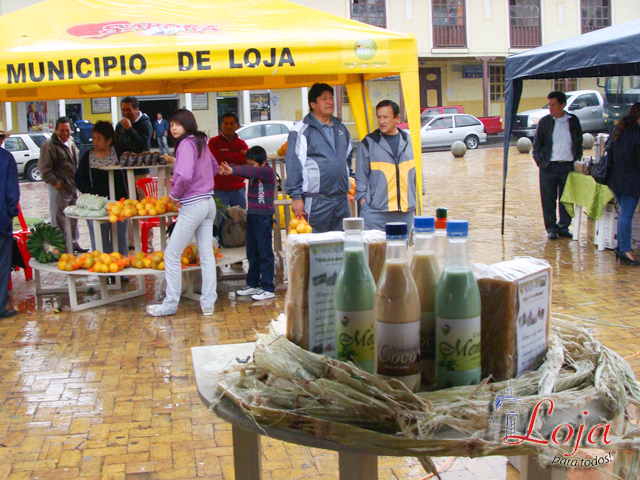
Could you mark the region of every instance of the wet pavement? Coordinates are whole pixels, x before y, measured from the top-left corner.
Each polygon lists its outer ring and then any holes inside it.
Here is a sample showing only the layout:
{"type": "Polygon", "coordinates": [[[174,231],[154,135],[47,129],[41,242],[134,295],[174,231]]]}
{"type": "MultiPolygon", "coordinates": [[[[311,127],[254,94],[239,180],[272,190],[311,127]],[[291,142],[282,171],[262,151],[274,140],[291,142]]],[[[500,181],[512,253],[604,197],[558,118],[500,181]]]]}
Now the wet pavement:
{"type": "MultiPolygon", "coordinates": [[[[190,347],[249,341],[283,310],[287,278],[279,271],[276,299],[260,302],[237,298],[233,291],[242,285],[241,281],[219,281],[219,296],[214,317],[202,317],[195,301],[183,301],[177,316],[154,319],[143,314],[145,303],[160,300],[164,288],[158,277],[146,277],[147,296],[78,313],[69,312],[67,295],[47,295],[36,298],[34,282],[25,282],[21,271],[12,274],[14,288],[10,301],[21,315],[0,321],[0,480],[46,479],[50,478],[122,480],[171,479],[233,479],[231,428],[206,410],[198,397],[191,367],[190,347]],[[62,313],[53,313],[61,305],[62,313]]],[[[486,148],[467,152],[464,159],[455,159],[447,152],[423,153],[425,214],[434,214],[436,207],[447,206],[450,217],[470,220],[470,260],[488,264],[523,255],[546,259],[553,267],[553,315],[567,315],[582,323],[597,319],[615,325],[595,328],[601,341],[625,357],[640,350],[640,290],[637,269],[616,265],[613,251],[598,252],[586,239],[586,226],[578,243],[569,239],[547,240],[542,220],[537,171],[531,156],[512,151],[507,182],[505,235],[501,235],[502,179],[502,148],[486,148]]],[[[264,479],[338,479],[336,453],[263,439],[264,479]]],[[[483,459],[457,459],[444,475],[443,479],[516,479],[518,475],[502,456],[483,459]]],[[[411,458],[380,458],[380,479],[422,479],[425,474],[416,460],[411,458]]],[[[44,183],[21,183],[21,205],[25,217],[48,217],[48,205],[44,183]]],[[[86,224],[81,222],[81,245],[89,246],[86,224]]],[[[640,355],[629,360],[637,375],[640,371],[640,355]]]]}

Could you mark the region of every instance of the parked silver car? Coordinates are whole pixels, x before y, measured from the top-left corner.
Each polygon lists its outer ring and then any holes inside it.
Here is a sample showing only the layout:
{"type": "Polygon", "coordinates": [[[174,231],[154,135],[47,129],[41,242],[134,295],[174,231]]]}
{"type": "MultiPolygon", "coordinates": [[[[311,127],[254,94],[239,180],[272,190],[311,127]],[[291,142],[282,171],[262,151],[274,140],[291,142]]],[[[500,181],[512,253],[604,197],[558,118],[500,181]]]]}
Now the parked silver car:
{"type": "MultiPolygon", "coordinates": [[[[581,90],[577,91],[566,92],[567,100],[565,110],[577,116],[580,122],[583,132],[601,132],[606,131],[604,116],[603,98],[600,92],[593,90],[581,90]]],[[[530,138],[534,138],[538,123],[541,119],[549,114],[549,109],[547,104],[543,108],[525,111],[517,114],[514,119],[513,131],[512,135],[517,137],[526,136],[530,138]]]]}
{"type": "Polygon", "coordinates": [[[50,137],[50,133],[40,132],[32,132],[30,133],[23,133],[13,134],[4,141],[3,147],[12,154],[16,162],[19,176],[24,175],[29,181],[34,182],[41,181],[42,178],[37,167],[40,151],[40,146],[50,137]]]}
{"type": "Polygon", "coordinates": [[[468,114],[439,114],[441,115],[428,116],[422,117],[422,125],[420,133],[421,137],[421,144],[423,148],[440,147],[445,147],[450,146],[456,141],[461,141],[465,143],[468,149],[476,149],[480,143],[486,143],[487,137],[482,122],[472,115],[468,114]]]}

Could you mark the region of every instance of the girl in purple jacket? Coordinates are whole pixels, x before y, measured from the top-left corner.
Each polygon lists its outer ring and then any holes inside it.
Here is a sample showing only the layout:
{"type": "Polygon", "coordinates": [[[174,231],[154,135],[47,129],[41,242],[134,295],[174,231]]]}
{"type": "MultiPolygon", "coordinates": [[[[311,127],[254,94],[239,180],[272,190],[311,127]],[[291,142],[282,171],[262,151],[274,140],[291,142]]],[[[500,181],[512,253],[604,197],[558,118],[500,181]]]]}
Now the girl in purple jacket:
{"type": "Polygon", "coordinates": [[[214,198],[214,177],[218,171],[218,163],[207,147],[207,139],[205,134],[199,131],[194,116],[189,110],[179,109],[172,114],[169,120],[171,134],[176,140],[175,154],[176,158],[170,195],[173,201],[179,203],[180,207],[178,219],[166,248],[164,257],[165,265],[166,293],[162,304],[148,305],[145,312],[152,316],[163,316],[176,314],[182,290],[181,255],[195,233],[200,259],[202,279],[202,292],[200,302],[203,315],[212,316],[214,309],[214,304],[217,298],[216,264],[213,249],[213,224],[216,214],[214,198]]]}

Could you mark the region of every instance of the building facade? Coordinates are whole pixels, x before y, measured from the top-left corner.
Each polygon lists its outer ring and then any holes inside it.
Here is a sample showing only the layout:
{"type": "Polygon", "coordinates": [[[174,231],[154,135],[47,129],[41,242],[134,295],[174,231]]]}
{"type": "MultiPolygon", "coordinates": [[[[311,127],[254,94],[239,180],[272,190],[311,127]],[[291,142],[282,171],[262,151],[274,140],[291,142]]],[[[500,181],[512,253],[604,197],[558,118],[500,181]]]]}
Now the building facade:
{"type": "MultiPolygon", "coordinates": [[[[636,0],[289,0],[298,4],[396,31],[415,35],[418,43],[421,107],[444,105],[462,105],[466,112],[479,116],[503,115],[505,58],[512,54],[640,17],[640,1],[636,0]]],[[[218,117],[227,112],[238,113],[241,123],[269,119],[300,120],[308,110],[305,91],[297,89],[245,92],[210,92],[197,95],[163,95],[141,98],[141,109],[153,118],[158,110],[166,116],[174,109],[180,107],[192,107],[201,128],[210,135],[217,134],[218,117]]],[[[117,105],[117,101],[108,102],[104,99],[66,99],[63,106],[57,101],[8,103],[0,107],[3,117],[10,111],[10,122],[15,130],[25,131],[33,128],[50,129],[51,124],[64,108],[67,115],[93,121],[100,119],[114,120],[120,116],[109,107],[117,105]]],[[[567,79],[558,81],[542,80],[525,82],[520,108],[524,110],[545,105],[548,91],[598,88],[596,79],[567,79]]],[[[392,78],[371,81],[368,88],[372,105],[385,98],[393,99],[402,105],[401,90],[398,78],[392,78]]],[[[356,135],[345,89],[336,85],[338,112],[356,135]]],[[[34,0],[0,0],[0,15],[38,3],[34,0]]]]}

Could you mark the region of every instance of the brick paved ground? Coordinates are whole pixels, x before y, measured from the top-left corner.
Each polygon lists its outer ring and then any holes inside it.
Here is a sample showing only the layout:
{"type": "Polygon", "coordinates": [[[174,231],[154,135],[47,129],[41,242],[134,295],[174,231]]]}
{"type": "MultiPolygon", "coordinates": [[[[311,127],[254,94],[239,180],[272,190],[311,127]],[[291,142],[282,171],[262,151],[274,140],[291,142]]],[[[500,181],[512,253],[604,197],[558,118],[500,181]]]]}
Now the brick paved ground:
{"type": "MultiPolygon", "coordinates": [[[[233,292],[242,282],[221,282],[214,317],[202,318],[194,301],[184,301],[177,316],[154,319],[143,314],[145,303],[160,299],[163,286],[157,278],[147,277],[147,297],[74,314],[69,312],[65,295],[36,297],[33,282],[25,283],[22,273],[13,273],[12,303],[22,314],[0,322],[0,480],[52,479],[125,480],[186,479],[233,480],[230,426],[209,413],[198,399],[191,366],[190,347],[249,341],[283,310],[286,280],[280,271],[276,299],[258,303],[236,298],[233,292]],[[59,303],[64,307],[59,315],[52,311],[59,303]]],[[[500,148],[467,152],[466,159],[454,159],[446,152],[424,154],[425,212],[433,215],[436,206],[449,206],[450,217],[470,220],[470,249],[473,262],[492,263],[525,254],[548,260],[554,268],[553,313],[572,316],[585,323],[589,319],[604,319],[618,326],[596,328],[602,341],[625,357],[640,349],[640,303],[639,270],[615,265],[612,251],[599,252],[586,242],[586,230],[579,242],[563,239],[548,242],[544,231],[537,184],[537,171],[529,155],[512,154],[507,191],[507,219],[505,236],[500,235],[502,161],[500,148]]],[[[337,454],[268,440],[263,441],[265,480],[337,479],[337,454]]],[[[518,478],[502,456],[484,459],[458,459],[442,478],[449,480],[518,478]]],[[[380,458],[380,479],[421,479],[425,474],[412,458],[380,458]]],[[[26,217],[46,217],[48,210],[44,185],[22,183],[22,208],[26,217]]],[[[637,375],[640,371],[640,356],[629,360],[637,375]]],[[[84,245],[88,245],[85,225],[81,225],[84,245]]]]}

